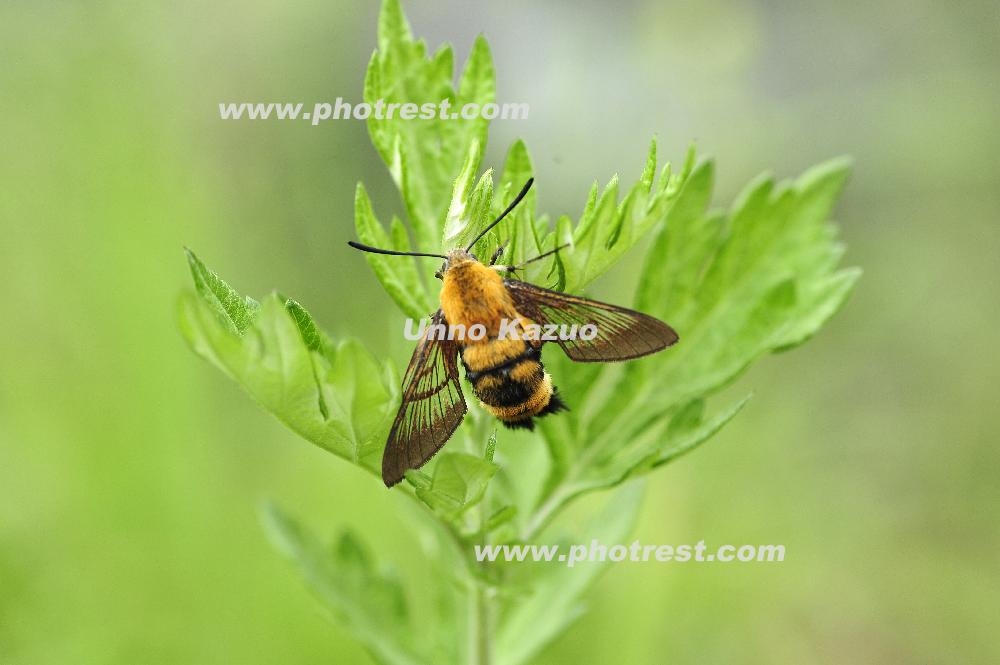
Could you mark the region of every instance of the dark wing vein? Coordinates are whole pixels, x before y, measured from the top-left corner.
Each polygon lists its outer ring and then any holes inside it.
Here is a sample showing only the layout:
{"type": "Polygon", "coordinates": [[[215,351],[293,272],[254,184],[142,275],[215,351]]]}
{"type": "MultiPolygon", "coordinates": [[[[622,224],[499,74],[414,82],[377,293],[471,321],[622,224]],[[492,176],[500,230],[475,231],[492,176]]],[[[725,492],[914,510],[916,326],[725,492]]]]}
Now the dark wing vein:
{"type": "Polygon", "coordinates": [[[655,318],[632,310],[539,287],[515,280],[506,280],[505,283],[519,312],[539,324],[552,324],[569,327],[575,325],[579,329],[588,324],[596,325],[597,333],[593,339],[582,339],[579,334],[573,339],[565,340],[561,339],[557,342],[572,360],[580,362],[602,362],[627,360],[651,354],[677,342],[679,336],[671,327],[655,318]]]}
{"type": "Polygon", "coordinates": [[[452,340],[429,339],[429,334],[439,324],[445,324],[443,313],[439,310],[433,315],[430,327],[416,348],[404,376],[401,405],[390,431],[383,456],[382,473],[385,484],[390,487],[403,479],[405,471],[418,468],[428,461],[447,441],[461,422],[467,409],[461,389],[457,367],[458,345],[452,340]]]}

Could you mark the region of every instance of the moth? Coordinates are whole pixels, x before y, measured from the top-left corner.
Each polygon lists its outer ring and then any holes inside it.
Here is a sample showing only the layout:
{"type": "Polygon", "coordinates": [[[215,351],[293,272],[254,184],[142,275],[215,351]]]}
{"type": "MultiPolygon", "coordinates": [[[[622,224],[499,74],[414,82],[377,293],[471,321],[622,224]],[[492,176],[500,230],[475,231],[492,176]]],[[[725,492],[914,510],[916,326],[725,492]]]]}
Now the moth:
{"type": "Polygon", "coordinates": [[[382,479],[388,488],[401,481],[406,471],[421,467],[448,441],[468,411],[459,378],[458,364],[463,364],[465,376],[481,406],[509,428],[533,429],[535,419],[567,409],[540,358],[545,340],[528,334],[499,334],[511,330],[523,332],[541,327],[565,332],[587,328],[591,335],[562,335],[556,341],[569,358],[578,362],[621,362],[655,353],[677,342],[678,333],[660,320],[636,311],[536,286],[513,278],[524,266],[562,250],[564,245],[517,265],[496,265],[505,247],[501,246],[485,266],[471,251],[477,242],[506,217],[526,195],[534,180],[530,178],[509,206],[466,247],[449,251],[446,255],[381,249],[349,241],[350,247],[377,254],[444,258],[444,263],[435,276],[443,281],[439,305],[414,352],[403,379],[401,405],[388,435],[382,462],[382,479]],[[455,336],[441,334],[443,330],[461,331],[455,336]],[[467,332],[475,329],[485,334],[474,336],[467,332]]]}

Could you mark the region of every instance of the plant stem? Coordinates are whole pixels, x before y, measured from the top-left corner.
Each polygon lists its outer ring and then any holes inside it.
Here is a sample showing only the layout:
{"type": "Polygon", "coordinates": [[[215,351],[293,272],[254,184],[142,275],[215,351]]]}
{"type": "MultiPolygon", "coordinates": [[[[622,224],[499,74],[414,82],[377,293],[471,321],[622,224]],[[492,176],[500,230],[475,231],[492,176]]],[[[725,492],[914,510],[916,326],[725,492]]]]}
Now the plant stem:
{"type": "MultiPolygon", "coordinates": [[[[474,662],[478,665],[493,665],[493,600],[495,596],[487,580],[491,579],[488,573],[489,562],[483,561],[479,562],[471,561],[471,567],[478,566],[479,575],[474,576],[472,580],[475,611],[472,630],[475,634],[475,643],[470,645],[470,653],[476,654],[474,662]]],[[[486,541],[484,532],[486,520],[485,505],[482,503],[476,507],[476,514],[479,525],[479,544],[484,545],[486,541]]]]}
{"type": "Polygon", "coordinates": [[[478,665],[492,665],[493,659],[493,644],[492,601],[491,594],[485,583],[481,581],[475,581],[473,591],[473,600],[475,609],[472,630],[474,634],[474,643],[469,646],[474,656],[473,664],[478,665]]]}
{"type": "Polygon", "coordinates": [[[529,541],[538,535],[540,531],[544,529],[564,505],[569,497],[567,493],[563,491],[564,486],[560,485],[558,489],[551,494],[536,510],[529,519],[522,534],[521,539],[525,541],[529,541]]]}

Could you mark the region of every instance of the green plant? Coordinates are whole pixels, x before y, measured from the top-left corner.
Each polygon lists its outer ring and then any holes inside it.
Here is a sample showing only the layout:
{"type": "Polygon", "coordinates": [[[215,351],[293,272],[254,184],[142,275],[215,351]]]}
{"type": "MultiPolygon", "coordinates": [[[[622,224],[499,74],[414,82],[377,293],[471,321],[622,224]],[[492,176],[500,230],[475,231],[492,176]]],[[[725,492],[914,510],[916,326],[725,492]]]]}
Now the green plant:
{"type": "MultiPolygon", "coordinates": [[[[525,663],[581,612],[580,598],[602,567],[598,562],[580,565],[479,563],[472,554],[475,543],[620,541],[626,537],[638,507],[643,483],[629,481],[677,458],[711,437],[742,408],[745,399],[706,415],[706,398],[728,384],[763,353],[791,348],[808,339],[844,302],[860,271],[836,269],[842,252],[827,218],[848,172],[845,160],[831,161],[788,183],[762,177],[751,183],[727,212],[709,209],[713,178],[713,162],[696,160],[693,149],[676,173],[668,164],[658,171],[654,141],[638,181],[620,196],[617,176],[603,190],[594,185],[580,218],[536,216],[534,191],[500,228],[482,240],[477,253],[483,257],[508,238],[507,258],[514,262],[567,242],[570,248],[530,269],[527,280],[579,293],[643,240],[646,245],[634,307],[670,322],[681,334],[680,344],[666,352],[622,365],[574,365],[553,351],[545,359],[573,410],[544,420],[533,435],[494,430],[495,422],[472,406],[463,426],[427,468],[407,473],[407,482],[394,491],[417,503],[441,581],[431,617],[423,617],[419,631],[408,603],[408,584],[383,571],[355,534],[342,534],[333,548],[272,505],[264,512],[274,542],[299,566],[309,585],[380,662],[395,664],[442,663],[525,663]],[[581,495],[614,488],[602,512],[581,528],[557,520],[581,495]],[[545,464],[526,462],[531,446],[510,444],[516,436],[544,442],[545,464]]],[[[238,382],[263,406],[304,438],[378,477],[382,446],[399,401],[399,372],[394,362],[375,358],[356,340],[331,340],[299,303],[273,293],[261,302],[240,295],[188,251],[195,289],[180,300],[180,325],[192,348],[238,382]]],[[[511,146],[497,183],[492,169],[479,173],[488,130],[486,120],[371,120],[368,131],[402,195],[410,224],[393,217],[386,231],[361,183],[355,197],[356,230],[362,243],[408,250],[440,251],[462,244],[498,212],[533,171],[527,149],[520,140],[511,146]]],[[[397,0],[386,0],[379,21],[378,50],[370,62],[365,84],[365,101],[483,103],[494,101],[494,72],[487,41],[478,38],[456,90],[450,46],[429,57],[423,42],[413,40],[397,0]]],[[[426,265],[410,259],[366,254],[375,275],[404,316],[423,317],[437,308],[426,265]]]]}

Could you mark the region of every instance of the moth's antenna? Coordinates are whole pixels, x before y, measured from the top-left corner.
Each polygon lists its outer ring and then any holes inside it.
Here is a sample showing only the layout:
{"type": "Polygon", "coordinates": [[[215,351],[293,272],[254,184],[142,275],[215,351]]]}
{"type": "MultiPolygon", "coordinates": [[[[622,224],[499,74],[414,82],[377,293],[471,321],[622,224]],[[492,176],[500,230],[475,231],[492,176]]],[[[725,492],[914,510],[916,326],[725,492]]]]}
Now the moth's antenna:
{"type": "Polygon", "coordinates": [[[348,245],[354,248],[365,252],[389,255],[404,256],[427,257],[441,258],[447,260],[447,256],[439,254],[414,252],[406,252],[391,250],[376,248],[352,241],[348,241],[348,245]]]}
{"type": "Polygon", "coordinates": [[[467,252],[471,250],[478,241],[496,225],[506,217],[518,204],[526,195],[533,183],[534,178],[529,178],[525,185],[508,207],[478,235],[466,249],[467,252]]]}

